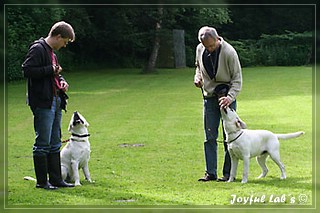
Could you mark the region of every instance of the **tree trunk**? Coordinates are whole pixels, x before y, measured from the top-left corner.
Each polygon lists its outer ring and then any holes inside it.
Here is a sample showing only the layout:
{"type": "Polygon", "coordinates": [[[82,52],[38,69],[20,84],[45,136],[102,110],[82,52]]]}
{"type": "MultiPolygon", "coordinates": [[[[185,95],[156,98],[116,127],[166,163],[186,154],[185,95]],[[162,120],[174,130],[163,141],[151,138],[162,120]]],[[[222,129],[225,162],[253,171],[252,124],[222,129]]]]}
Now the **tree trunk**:
{"type": "Polygon", "coordinates": [[[155,33],[153,46],[152,50],[147,66],[144,70],[144,73],[151,73],[156,71],[156,64],[160,47],[160,34],[162,19],[163,11],[163,7],[159,7],[158,10],[158,18],[156,22],[155,33]]]}

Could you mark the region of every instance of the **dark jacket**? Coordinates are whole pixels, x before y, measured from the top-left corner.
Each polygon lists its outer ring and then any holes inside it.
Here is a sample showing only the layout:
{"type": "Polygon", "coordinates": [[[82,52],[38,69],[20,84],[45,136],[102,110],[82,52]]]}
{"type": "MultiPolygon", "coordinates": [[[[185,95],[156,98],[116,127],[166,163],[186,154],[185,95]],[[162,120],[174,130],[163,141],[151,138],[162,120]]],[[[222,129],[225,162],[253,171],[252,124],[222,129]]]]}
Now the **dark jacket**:
{"type": "MultiPolygon", "coordinates": [[[[28,92],[28,103],[31,108],[37,108],[35,107],[45,108],[49,108],[51,107],[54,95],[54,70],[53,70],[51,54],[52,50],[50,46],[47,44],[43,38],[42,38],[32,43],[29,47],[29,50],[26,56],[25,60],[22,65],[23,75],[27,78],[28,92]]],[[[62,103],[66,104],[67,97],[65,93],[59,90],[59,94],[62,99],[62,103]]],[[[60,74],[60,81],[64,79],[60,74]]],[[[61,106],[62,109],[65,109],[65,106],[61,106]]]]}

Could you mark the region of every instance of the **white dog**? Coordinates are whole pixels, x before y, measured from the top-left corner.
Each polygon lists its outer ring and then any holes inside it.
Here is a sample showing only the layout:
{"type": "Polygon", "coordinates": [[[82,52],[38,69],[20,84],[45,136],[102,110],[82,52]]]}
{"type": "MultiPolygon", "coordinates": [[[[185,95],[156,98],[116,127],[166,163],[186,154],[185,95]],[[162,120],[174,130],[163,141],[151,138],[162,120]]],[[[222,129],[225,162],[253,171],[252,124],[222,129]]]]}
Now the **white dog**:
{"type": "Polygon", "coordinates": [[[80,183],[79,171],[80,167],[83,171],[87,181],[92,182],[90,176],[88,164],[90,157],[90,144],[88,138],[90,135],[87,128],[89,124],[83,116],[78,112],[74,112],[69,124],[68,131],[72,133],[68,143],[64,147],[61,152],[61,169],[62,177],[65,181],[69,177],[71,181],[75,181],[76,186],[82,185],[80,183]]]}
{"type": "Polygon", "coordinates": [[[266,160],[269,155],[274,162],[278,165],[281,171],[281,179],[285,179],[286,177],[284,164],[280,160],[279,146],[280,146],[278,139],[287,139],[299,137],[301,135],[305,133],[303,131],[287,134],[275,134],[269,131],[265,130],[250,130],[246,129],[246,125],[238,116],[236,112],[229,107],[225,109],[221,109],[221,113],[223,122],[224,129],[226,133],[226,140],[228,144],[228,148],[231,160],[231,167],[230,176],[228,182],[234,181],[237,172],[238,160],[240,159],[244,161],[244,168],[242,180],[242,183],[246,183],[248,180],[249,164],[250,158],[256,157],[258,163],[262,169],[262,174],[257,178],[261,178],[266,176],[268,172],[268,169],[266,165],[266,160]]]}

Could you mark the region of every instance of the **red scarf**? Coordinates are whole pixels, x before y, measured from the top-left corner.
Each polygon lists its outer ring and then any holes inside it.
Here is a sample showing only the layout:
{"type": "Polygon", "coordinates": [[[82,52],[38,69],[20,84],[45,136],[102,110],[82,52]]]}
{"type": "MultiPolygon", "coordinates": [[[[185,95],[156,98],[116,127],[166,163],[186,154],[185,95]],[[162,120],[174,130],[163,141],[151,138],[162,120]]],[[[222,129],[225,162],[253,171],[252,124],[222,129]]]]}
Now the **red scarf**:
{"type": "MultiPolygon", "coordinates": [[[[60,83],[59,80],[59,75],[56,75],[54,76],[55,88],[59,90],[60,89],[61,89],[60,83]]],[[[53,51],[51,53],[52,61],[52,65],[54,66],[58,65],[58,64],[53,51]]]]}

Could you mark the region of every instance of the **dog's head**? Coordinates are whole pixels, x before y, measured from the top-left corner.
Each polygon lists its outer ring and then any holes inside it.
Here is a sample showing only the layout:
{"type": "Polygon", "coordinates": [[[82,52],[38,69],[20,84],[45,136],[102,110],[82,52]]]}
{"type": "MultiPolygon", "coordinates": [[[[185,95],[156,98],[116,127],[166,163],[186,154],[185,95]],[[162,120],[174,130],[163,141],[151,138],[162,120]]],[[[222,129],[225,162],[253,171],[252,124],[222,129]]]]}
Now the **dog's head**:
{"type": "Polygon", "coordinates": [[[82,133],[87,131],[87,126],[88,128],[89,124],[86,120],[79,112],[75,111],[70,121],[68,129],[69,132],[78,133],[82,133]]]}
{"type": "Polygon", "coordinates": [[[222,118],[224,125],[225,130],[228,132],[235,132],[241,129],[246,129],[247,127],[247,126],[239,117],[236,112],[232,108],[228,107],[226,108],[220,108],[222,118]]]}

